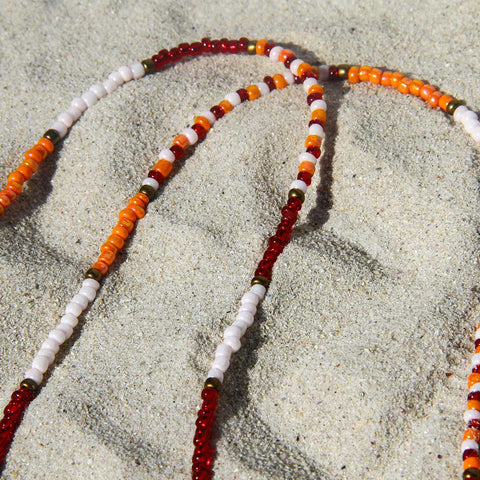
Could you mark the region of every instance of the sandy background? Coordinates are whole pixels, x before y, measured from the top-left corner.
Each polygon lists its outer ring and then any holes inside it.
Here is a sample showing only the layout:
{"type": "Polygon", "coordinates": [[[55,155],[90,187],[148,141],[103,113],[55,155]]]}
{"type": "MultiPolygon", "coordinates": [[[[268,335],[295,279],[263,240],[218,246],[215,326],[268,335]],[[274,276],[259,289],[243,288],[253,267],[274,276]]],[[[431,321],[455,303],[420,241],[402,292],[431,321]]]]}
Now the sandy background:
{"type": "MultiPolygon", "coordinates": [[[[309,191],[292,242],[279,259],[268,296],[225,381],[220,410],[216,479],[438,479],[458,478],[461,468],[459,449],[478,298],[479,148],[450,118],[392,90],[364,84],[355,86],[329,85],[325,97],[330,107],[323,164],[309,191]]],[[[194,422],[202,384],[223,329],[233,321],[238,302],[275,227],[307,133],[308,112],[302,88],[293,87],[239,108],[221,122],[187,160],[181,162],[137,229],[26,416],[14,442],[3,479],[189,479],[194,422]]],[[[159,50],[204,37],[268,37],[315,62],[371,64],[399,70],[430,81],[476,108],[480,103],[479,15],[477,1],[369,2],[252,2],[172,1],[10,2],[0,1],[0,178],[4,179],[70,101],[123,64],[148,57],[159,50]]],[[[157,153],[200,112],[221,100],[225,94],[282,69],[263,58],[221,56],[195,59],[125,86],[90,109],[74,127],[58,152],[44,163],[19,200],[0,221],[0,399],[2,409],[49,330],[53,328],[125,204],[155,161],[157,153]]]]}

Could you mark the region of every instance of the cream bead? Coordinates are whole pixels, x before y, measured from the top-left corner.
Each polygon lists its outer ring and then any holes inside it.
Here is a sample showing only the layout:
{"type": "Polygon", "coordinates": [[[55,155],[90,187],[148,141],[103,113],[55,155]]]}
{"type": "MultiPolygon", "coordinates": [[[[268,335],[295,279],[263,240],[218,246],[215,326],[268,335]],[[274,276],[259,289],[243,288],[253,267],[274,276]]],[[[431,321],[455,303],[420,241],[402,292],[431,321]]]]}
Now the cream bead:
{"type": "Polygon", "coordinates": [[[83,113],[88,107],[88,106],[85,101],[81,98],[79,97],[75,97],[71,102],[71,106],[72,106],[78,109],[83,113]]]}
{"type": "Polygon", "coordinates": [[[139,62],[132,63],[129,67],[132,72],[133,76],[134,79],[138,79],[143,77],[146,74],[144,66],[139,62]]]}
{"type": "Polygon", "coordinates": [[[37,385],[41,384],[43,380],[43,374],[38,369],[34,368],[31,368],[25,372],[25,378],[33,380],[37,385]]]}
{"type": "Polygon", "coordinates": [[[220,370],[216,368],[212,368],[208,373],[208,378],[214,378],[218,379],[220,383],[222,383],[224,378],[224,373],[220,370]]]}
{"type": "Polygon", "coordinates": [[[295,59],[290,65],[290,70],[293,75],[298,76],[298,67],[305,62],[301,59],[295,59]]]}
{"type": "Polygon", "coordinates": [[[300,190],[304,193],[306,193],[307,189],[307,187],[306,183],[301,180],[295,180],[291,183],[290,188],[291,189],[296,189],[300,190]]]}
{"type": "Polygon", "coordinates": [[[265,82],[260,82],[256,84],[260,92],[261,96],[265,96],[269,94],[270,92],[270,90],[268,86],[265,82]]]}
{"type": "Polygon", "coordinates": [[[103,82],[103,86],[108,94],[113,93],[119,86],[116,82],[109,78],[103,82]]]}
{"type": "Polygon", "coordinates": [[[269,57],[271,61],[278,62],[279,60],[279,58],[282,51],[284,50],[283,47],[279,46],[274,46],[270,51],[269,57]]]}
{"type": "Polygon", "coordinates": [[[262,285],[258,284],[254,284],[250,289],[250,291],[259,297],[259,300],[263,300],[264,297],[266,292],[266,288],[262,285]]]}
{"type": "Polygon", "coordinates": [[[165,160],[166,160],[171,163],[173,163],[175,160],[175,156],[171,150],[169,149],[162,149],[159,154],[159,158],[165,160]]]}
{"type": "Polygon", "coordinates": [[[118,69],[118,72],[125,83],[133,79],[133,73],[129,66],[123,66],[118,69]]]}
{"type": "Polygon", "coordinates": [[[150,186],[156,191],[158,190],[160,185],[155,179],[148,177],[142,181],[142,185],[146,185],[150,186]]]}
{"type": "Polygon", "coordinates": [[[106,96],[108,92],[102,84],[95,84],[91,86],[89,90],[90,91],[99,99],[100,99],[106,96]]]}
{"type": "Polygon", "coordinates": [[[88,107],[92,107],[94,105],[98,102],[98,97],[90,90],[86,92],[80,97],[84,100],[88,107]]]}
{"type": "Polygon", "coordinates": [[[241,103],[241,99],[238,93],[237,92],[234,92],[230,93],[225,96],[225,100],[226,100],[230,103],[235,107],[240,105],[241,103]]]}
{"type": "Polygon", "coordinates": [[[57,121],[55,122],[54,122],[50,128],[50,129],[55,130],[58,132],[60,137],[63,138],[65,137],[68,131],[68,129],[66,125],[63,122],[57,121]]]}

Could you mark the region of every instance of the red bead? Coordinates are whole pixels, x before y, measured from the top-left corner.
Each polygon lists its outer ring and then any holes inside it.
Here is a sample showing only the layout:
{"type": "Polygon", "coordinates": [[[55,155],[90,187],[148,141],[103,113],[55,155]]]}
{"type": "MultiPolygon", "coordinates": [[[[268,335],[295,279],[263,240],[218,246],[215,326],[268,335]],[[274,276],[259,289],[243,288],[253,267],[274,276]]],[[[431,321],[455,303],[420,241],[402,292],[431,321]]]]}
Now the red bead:
{"type": "Polygon", "coordinates": [[[476,366],[472,368],[472,373],[480,373],[480,365],[476,365],[476,366]]]}
{"type": "Polygon", "coordinates": [[[476,419],[473,419],[468,422],[468,428],[472,427],[478,429],[480,429],[480,420],[476,419]]]}
{"type": "Polygon", "coordinates": [[[27,388],[23,387],[13,392],[11,396],[11,400],[30,402],[32,401],[35,396],[35,393],[31,390],[27,388]]]}
{"type": "Polygon", "coordinates": [[[480,338],[476,340],[475,343],[475,347],[476,349],[479,345],[480,346],[480,338]]]}
{"type": "Polygon", "coordinates": [[[297,176],[297,179],[305,182],[307,186],[309,186],[311,185],[312,175],[308,172],[299,172],[297,176]]]}
{"type": "Polygon", "coordinates": [[[284,64],[286,68],[290,68],[291,63],[297,58],[295,55],[290,55],[285,59],[284,64]]]}
{"type": "Polygon", "coordinates": [[[160,184],[164,181],[164,178],[162,174],[161,173],[154,170],[150,170],[152,171],[149,171],[148,176],[149,178],[153,178],[154,179],[160,184]]]}
{"type": "Polygon", "coordinates": [[[287,204],[289,206],[296,209],[297,211],[301,210],[302,206],[302,202],[299,198],[295,197],[293,197],[288,199],[287,204]]]}
{"type": "Polygon", "coordinates": [[[318,74],[317,74],[314,72],[309,70],[302,75],[302,79],[303,81],[307,78],[314,78],[318,80],[318,74]]]}
{"type": "Polygon", "coordinates": [[[470,400],[480,400],[480,392],[470,392],[468,395],[467,399],[470,400]]]}
{"type": "Polygon", "coordinates": [[[158,70],[164,67],[168,62],[169,61],[168,52],[165,48],[156,55],[151,58],[154,62],[157,69],[158,70]]]}
{"type": "Polygon", "coordinates": [[[241,37],[238,42],[239,42],[239,51],[244,53],[247,52],[249,42],[248,38],[244,37],[241,37]]]}
{"type": "Polygon", "coordinates": [[[201,398],[205,401],[209,402],[214,401],[216,401],[218,397],[218,392],[215,388],[211,387],[208,387],[204,388],[201,394],[201,398]]]}
{"type": "Polygon", "coordinates": [[[288,206],[283,207],[281,211],[283,217],[295,221],[297,220],[298,214],[296,210],[294,209],[293,209],[287,205],[288,206]]]}
{"type": "Polygon", "coordinates": [[[203,50],[203,46],[202,43],[198,42],[194,42],[190,45],[189,49],[190,55],[195,56],[200,56],[203,50]]]}
{"type": "Polygon", "coordinates": [[[313,155],[318,159],[321,153],[321,151],[319,147],[315,146],[309,146],[306,150],[307,152],[312,154],[313,155]]]}
{"type": "Polygon", "coordinates": [[[318,93],[312,93],[307,96],[307,104],[310,105],[316,100],[318,100],[322,99],[322,94],[318,93]]]}
{"type": "Polygon", "coordinates": [[[228,49],[228,53],[232,54],[236,54],[239,53],[239,42],[236,40],[230,40],[229,42],[228,49]]]}
{"type": "Polygon", "coordinates": [[[181,56],[179,48],[174,47],[176,48],[172,48],[168,53],[168,55],[170,62],[176,62],[178,61],[183,57],[181,56]]]}
{"type": "Polygon", "coordinates": [[[255,276],[262,276],[268,279],[269,281],[271,278],[271,269],[258,266],[255,272],[255,276]]]}
{"type": "Polygon", "coordinates": [[[264,54],[267,56],[269,56],[270,53],[273,47],[274,48],[276,45],[273,43],[268,43],[265,45],[264,54]]]}
{"type": "Polygon", "coordinates": [[[4,414],[4,418],[10,420],[14,421],[20,418],[23,414],[25,410],[26,406],[24,403],[13,401],[11,401],[5,408],[3,412],[4,414]]]}
{"type": "Polygon", "coordinates": [[[184,154],[184,149],[181,147],[177,145],[173,145],[170,149],[174,155],[177,160],[181,158],[184,154]]]}
{"type": "Polygon", "coordinates": [[[264,84],[265,82],[269,88],[270,91],[273,91],[276,87],[273,78],[270,76],[265,76],[263,80],[264,84]]]}
{"type": "Polygon", "coordinates": [[[294,80],[295,84],[302,84],[304,81],[305,80],[300,77],[294,75],[294,80]]]}
{"type": "Polygon", "coordinates": [[[209,53],[211,50],[211,42],[210,38],[206,37],[203,37],[201,41],[203,49],[202,47],[202,49],[204,53],[209,53]]]}
{"type": "Polygon", "coordinates": [[[190,54],[189,47],[191,46],[187,43],[180,43],[178,47],[181,55],[184,57],[189,56],[190,54]]]}
{"type": "Polygon", "coordinates": [[[205,137],[207,132],[206,131],[203,126],[202,126],[199,124],[193,124],[191,128],[197,133],[198,137],[199,140],[203,140],[205,137]]]}
{"type": "Polygon", "coordinates": [[[212,53],[217,54],[221,52],[221,48],[220,41],[218,40],[212,40],[210,45],[212,46],[210,48],[212,53]]]}
{"type": "Polygon", "coordinates": [[[229,40],[227,38],[223,38],[221,39],[220,40],[220,49],[221,53],[228,53],[229,40]]]}
{"type": "Polygon", "coordinates": [[[328,70],[328,79],[331,80],[337,80],[338,76],[338,68],[335,66],[330,66],[328,70]]]}
{"type": "Polygon", "coordinates": [[[479,453],[477,450],[473,449],[468,449],[463,452],[462,459],[465,460],[468,458],[475,457],[479,457],[479,453]]]}
{"type": "Polygon", "coordinates": [[[283,250],[286,245],[280,238],[275,235],[269,238],[269,246],[277,249],[281,251],[279,252],[283,251],[283,250]]]}
{"type": "Polygon", "coordinates": [[[240,96],[241,102],[244,102],[248,100],[249,98],[247,90],[242,88],[242,89],[237,90],[236,93],[240,96]]]}
{"type": "Polygon", "coordinates": [[[218,105],[214,105],[210,110],[215,116],[217,120],[223,117],[225,114],[224,110],[218,105]]]}

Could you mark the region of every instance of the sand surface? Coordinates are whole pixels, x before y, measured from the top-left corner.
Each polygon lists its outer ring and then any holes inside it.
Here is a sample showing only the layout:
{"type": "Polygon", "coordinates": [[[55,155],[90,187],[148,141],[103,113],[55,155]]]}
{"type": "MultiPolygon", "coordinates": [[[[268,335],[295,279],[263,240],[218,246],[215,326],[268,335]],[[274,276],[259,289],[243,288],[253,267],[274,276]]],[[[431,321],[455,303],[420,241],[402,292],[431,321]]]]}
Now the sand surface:
{"type": "MultiPolygon", "coordinates": [[[[275,265],[274,278],[258,316],[226,376],[219,409],[216,479],[441,480],[460,478],[462,421],[478,303],[479,148],[451,118],[391,89],[364,84],[352,85],[327,84],[328,119],[324,158],[310,188],[291,242],[275,265]]],[[[17,433],[3,473],[4,479],[189,479],[195,417],[202,385],[224,328],[231,323],[268,238],[273,233],[307,133],[308,112],[302,87],[294,86],[242,106],[217,123],[207,139],[177,166],[111,271],[95,301],[64,348],[17,433]]],[[[476,111],[480,103],[479,15],[477,1],[370,2],[122,1],[7,2],[0,1],[0,177],[3,181],[71,99],[105,78],[114,69],[185,41],[226,37],[269,38],[315,63],[369,64],[401,71],[426,80],[465,101],[476,111]]],[[[202,111],[219,102],[226,94],[284,68],[258,56],[199,57],[126,85],[88,110],[52,157],[45,161],[22,195],[0,220],[0,402],[3,408],[49,331],[54,327],[116,221],[117,215],[156,160],[157,153],[202,111]]]]}

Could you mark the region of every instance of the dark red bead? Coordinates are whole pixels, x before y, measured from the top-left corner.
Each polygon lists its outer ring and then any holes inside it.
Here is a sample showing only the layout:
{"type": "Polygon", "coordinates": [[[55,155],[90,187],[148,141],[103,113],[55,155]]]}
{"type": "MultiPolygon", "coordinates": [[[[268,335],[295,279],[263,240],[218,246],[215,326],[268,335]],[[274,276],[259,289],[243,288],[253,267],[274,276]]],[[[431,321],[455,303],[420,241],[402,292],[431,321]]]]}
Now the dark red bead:
{"type": "Polygon", "coordinates": [[[312,154],[313,155],[318,159],[321,153],[321,151],[319,147],[315,146],[309,146],[306,150],[307,152],[312,154]]]}
{"type": "Polygon", "coordinates": [[[11,400],[29,403],[30,402],[32,401],[35,395],[33,391],[27,388],[21,388],[21,389],[14,391],[11,396],[11,400]]]}
{"type": "Polygon", "coordinates": [[[305,182],[307,186],[309,186],[311,185],[312,175],[308,172],[299,172],[297,176],[297,179],[305,182]]]}
{"type": "Polygon", "coordinates": [[[230,40],[229,42],[228,49],[228,53],[232,54],[236,54],[239,53],[239,42],[236,40],[230,40]]]}
{"type": "Polygon", "coordinates": [[[286,68],[290,68],[291,63],[297,58],[295,55],[290,55],[285,59],[284,64],[286,68]]]}
{"type": "Polygon", "coordinates": [[[294,80],[295,84],[302,84],[304,81],[305,80],[300,77],[294,75],[294,80]]]}
{"type": "Polygon", "coordinates": [[[213,474],[210,471],[204,470],[192,476],[192,480],[210,480],[213,478],[213,474]]]}
{"type": "Polygon", "coordinates": [[[470,400],[480,400],[480,392],[470,392],[468,395],[467,399],[470,400]]]}
{"type": "Polygon", "coordinates": [[[220,49],[221,53],[228,53],[229,44],[229,40],[227,38],[224,38],[220,39],[220,49]]]}
{"type": "Polygon", "coordinates": [[[269,264],[271,264],[273,268],[273,266],[277,259],[279,255],[279,254],[272,250],[267,249],[264,254],[263,256],[263,260],[269,264]]]}
{"type": "Polygon", "coordinates": [[[0,438],[4,435],[11,431],[16,429],[18,425],[19,422],[14,419],[9,419],[3,418],[0,422],[0,438]]]}
{"type": "Polygon", "coordinates": [[[273,47],[274,48],[276,45],[273,43],[268,43],[265,45],[265,49],[264,49],[266,57],[267,55],[268,57],[270,53],[273,47]]]}
{"type": "Polygon", "coordinates": [[[298,214],[296,210],[294,209],[293,209],[287,205],[288,206],[283,207],[281,211],[283,217],[295,221],[297,220],[298,214]]]}
{"type": "Polygon", "coordinates": [[[306,71],[302,76],[302,81],[303,81],[307,78],[314,78],[318,80],[318,74],[312,71],[306,71]]]}
{"type": "Polygon", "coordinates": [[[3,412],[4,414],[4,418],[7,419],[12,420],[19,419],[23,414],[25,410],[26,406],[23,402],[10,401],[5,408],[3,412]]]}
{"type": "Polygon", "coordinates": [[[218,105],[216,105],[209,109],[213,113],[217,120],[221,118],[225,115],[223,108],[218,105]]]}
{"type": "Polygon", "coordinates": [[[310,120],[308,125],[309,127],[314,124],[317,124],[323,127],[325,122],[322,121],[317,119],[312,119],[314,120],[310,120]]]}
{"type": "Polygon", "coordinates": [[[479,453],[477,450],[473,449],[468,449],[464,451],[462,456],[463,458],[463,460],[466,460],[468,458],[475,457],[479,457],[479,453]]]}
{"type": "Polygon", "coordinates": [[[177,160],[181,158],[184,154],[184,149],[181,147],[177,145],[173,145],[170,149],[174,155],[177,160]]]}
{"type": "Polygon", "coordinates": [[[302,206],[302,202],[299,198],[295,197],[293,197],[288,199],[287,204],[289,206],[296,209],[297,211],[301,210],[302,206]]]}
{"type": "Polygon", "coordinates": [[[322,94],[318,93],[312,93],[307,96],[307,104],[310,105],[316,100],[318,100],[322,99],[322,94]]]}
{"type": "Polygon", "coordinates": [[[476,366],[472,368],[472,373],[480,373],[480,365],[476,365],[476,366]]]}
{"type": "Polygon", "coordinates": [[[337,80],[338,78],[338,68],[335,66],[330,66],[328,70],[328,80],[337,80]]]}
{"type": "Polygon", "coordinates": [[[178,48],[174,47],[176,48],[172,48],[168,53],[168,55],[170,62],[175,62],[179,61],[182,57],[178,48]]]}
{"type": "Polygon", "coordinates": [[[217,54],[221,52],[221,45],[219,40],[212,40],[210,46],[210,51],[215,54],[217,54]]]}
{"type": "Polygon", "coordinates": [[[214,400],[216,401],[218,397],[218,392],[215,388],[209,387],[205,387],[207,388],[204,388],[201,394],[201,398],[206,401],[210,402],[214,400]]]}
{"type": "Polygon", "coordinates": [[[244,37],[242,37],[238,40],[239,46],[239,51],[244,53],[247,52],[249,42],[248,38],[244,37]]]}
{"type": "Polygon", "coordinates": [[[480,347],[480,338],[476,340],[475,343],[475,350],[479,345],[480,347]]]}
{"type": "Polygon", "coordinates": [[[241,102],[244,102],[248,100],[249,98],[247,90],[242,88],[242,89],[237,90],[236,93],[240,96],[241,102]]]}
{"type": "Polygon", "coordinates": [[[270,91],[273,91],[276,87],[273,78],[270,76],[265,76],[263,80],[264,84],[265,82],[269,88],[270,91]]]}
{"type": "Polygon", "coordinates": [[[203,126],[199,124],[193,124],[191,128],[196,132],[198,137],[199,141],[203,140],[205,137],[207,132],[203,126]]]}
{"type": "Polygon", "coordinates": [[[211,42],[210,38],[206,37],[205,37],[201,39],[202,47],[202,51],[205,53],[209,53],[211,49],[211,42]]]}
{"type": "Polygon", "coordinates": [[[259,266],[256,270],[254,275],[257,276],[262,276],[268,279],[269,281],[271,278],[271,269],[260,267],[259,266]]]}
{"type": "Polygon", "coordinates": [[[283,250],[286,244],[280,239],[275,235],[269,238],[269,245],[270,247],[278,249],[280,252],[280,254],[283,250]]]}
{"type": "Polygon", "coordinates": [[[156,55],[151,58],[154,62],[157,69],[158,70],[164,67],[169,61],[168,51],[165,49],[163,49],[156,55]]]}
{"type": "Polygon", "coordinates": [[[286,243],[288,243],[290,239],[291,235],[291,229],[285,226],[281,225],[280,225],[277,230],[276,234],[280,239],[286,243]]]}
{"type": "Polygon", "coordinates": [[[195,56],[200,56],[203,50],[203,46],[202,43],[198,42],[194,42],[190,45],[189,49],[190,55],[195,56]]]}
{"type": "Polygon", "coordinates": [[[187,43],[180,43],[178,47],[181,55],[184,57],[189,56],[190,54],[190,52],[189,48],[191,46],[187,43]]]}
{"type": "Polygon", "coordinates": [[[158,182],[159,184],[163,182],[164,180],[164,178],[162,174],[161,173],[154,170],[150,170],[147,177],[152,178],[158,182]]]}
{"type": "Polygon", "coordinates": [[[468,427],[472,427],[478,429],[480,429],[480,420],[476,419],[473,419],[468,422],[468,427]]]}

